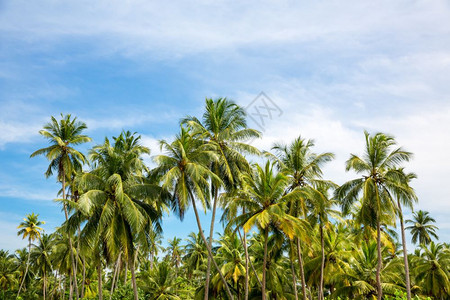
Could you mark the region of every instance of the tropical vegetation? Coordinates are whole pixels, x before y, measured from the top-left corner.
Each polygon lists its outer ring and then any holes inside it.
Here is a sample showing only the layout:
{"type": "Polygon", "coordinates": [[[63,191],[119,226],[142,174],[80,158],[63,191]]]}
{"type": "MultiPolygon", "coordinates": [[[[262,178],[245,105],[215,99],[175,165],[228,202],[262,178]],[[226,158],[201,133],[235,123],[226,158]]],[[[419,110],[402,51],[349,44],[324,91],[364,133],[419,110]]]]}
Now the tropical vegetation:
{"type": "Polygon", "coordinates": [[[314,142],[300,136],[287,144],[277,143],[268,152],[254,147],[249,141],[261,137],[261,133],[247,126],[245,109],[225,98],[206,100],[204,113],[201,117],[187,116],[180,121],[179,131],[172,140],[160,140],[161,154],[153,157],[154,165],[146,164],[144,158],[151,150],[143,144],[138,133],[123,131],[115,137],[106,137],[101,144],[92,146],[85,154],[79,149],[79,145],[92,141],[85,133],[88,126],[70,115],[61,115],[60,119],[53,117],[40,133],[51,145],[33,152],[30,157],[42,155],[50,162],[44,176],[55,176],[59,183],[55,197],[62,206],[65,221],[51,233],[44,232],[39,214],[31,213],[18,225],[18,234],[27,242],[27,247],[13,252],[0,250],[0,298],[8,299],[273,299],[450,299],[450,244],[438,242],[438,229],[428,211],[414,211],[418,198],[413,187],[416,174],[405,171],[413,154],[397,145],[395,138],[389,134],[364,132],[365,147],[349,157],[345,167],[355,178],[339,185],[327,179],[323,167],[335,158],[332,152],[316,153],[314,142]],[[183,220],[190,209],[194,212],[197,227],[187,236],[164,238],[164,220],[170,213],[183,220]],[[208,231],[204,231],[200,216],[205,210],[211,218],[208,231]],[[407,249],[406,231],[410,231],[415,249],[407,249]],[[217,219],[223,224],[222,229],[215,226],[217,219]],[[404,220],[404,214],[412,215],[412,219],[404,220]],[[396,232],[399,223],[401,239],[396,232]]]}

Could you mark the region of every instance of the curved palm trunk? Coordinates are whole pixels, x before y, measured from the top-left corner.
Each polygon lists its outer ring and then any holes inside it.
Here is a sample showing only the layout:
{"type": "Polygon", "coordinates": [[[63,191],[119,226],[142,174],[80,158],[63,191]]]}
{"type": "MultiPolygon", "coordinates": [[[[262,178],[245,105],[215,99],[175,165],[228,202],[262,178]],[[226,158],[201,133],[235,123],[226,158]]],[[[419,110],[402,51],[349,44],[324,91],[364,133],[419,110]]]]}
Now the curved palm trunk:
{"type": "Polygon", "coordinates": [[[381,252],[381,233],[379,217],[377,219],[377,251],[378,259],[376,271],[377,294],[377,299],[380,300],[382,299],[382,295],[381,276],[382,261],[381,252]]]}
{"type": "MultiPolygon", "coordinates": [[[[216,210],[217,202],[217,188],[214,193],[214,197],[213,204],[211,222],[210,228],[209,243],[209,247],[212,248],[213,235],[214,231],[214,226],[216,210]]],[[[205,288],[205,292],[204,299],[207,300],[209,297],[209,290],[210,278],[211,264],[211,260],[210,256],[208,256],[207,265],[206,277],[205,288]]]]}
{"type": "Polygon", "coordinates": [[[299,260],[300,275],[302,283],[302,296],[303,300],[307,300],[306,284],[305,279],[304,269],[302,256],[301,243],[299,238],[297,238],[297,252],[299,260]]]}
{"type": "Polygon", "coordinates": [[[324,241],[323,230],[322,224],[320,224],[320,229],[321,247],[321,256],[322,254],[321,263],[320,279],[319,288],[319,300],[323,300],[324,299],[323,288],[324,266],[325,262],[324,245],[324,241]]]}
{"type": "Polygon", "coordinates": [[[295,298],[297,300],[298,300],[298,295],[297,286],[296,282],[297,280],[295,272],[294,261],[294,253],[293,255],[294,247],[292,242],[290,239],[290,261],[291,269],[293,280],[293,287],[295,298]]]}
{"type": "MultiPolygon", "coordinates": [[[[69,233],[68,235],[68,240],[70,249],[71,261],[72,259],[73,279],[74,290],[76,297],[77,300],[78,300],[78,294],[77,279],[76,272],[77,272],[76,268],[76,264],[73,251],[72,242],[70,235],[69,233]]],[[[62,187],[63,201],[66,200],[65,189],[65,175],[64,168],[62,168],[63,177],[62,180],[62,187]]],[[[63,202],[63,208],[64,208],[66,223],[68,220],[68,213],[67,209],[66,204],[67,203],[63,202]]]]}
{"type": "Polygon", "coordinates": [[[30,259],[31,249],[31,237],[29,237],[28,254],[27,260],[25,273],[20,286],[17,294],[17,298],[19,297],[21,289],[22,289],[26,276],[28,272],[30,259]]]}
{"type": "Polygon", "coordinates": [[[97,268],[98,276],[98,298],[99,300],[103,300],[102,287],[102,266],[101,261],[100,261],[97,268]]]}
{"type": "Polygon", "coordinates": [[[230,300],[234,299],[233,298],[233,297],[226,281],[221,271],[214,258],[213,257],[211,249],[204,235],[199,217],[195,202],[195,199],[192,193],[193,192],[189,190],[189,192],[192,202],[195,215],[200,235],[201,235],[202,239],[205,244],[207,248],[208,254],[211,258],[211,260],[218,272],[224,285],[227,294],[230,300]]]}
{"type": "Polygon", "coordinates": [[[120,261],[121,256],[122,252],[120,252],[118,256],[118,258],[115,267],[112,281],[110,293],[110,299],[112,298],[112,294],[113,294],[116,282],[116,276],[118,276],[118,272],[120,261]]]}
{"type": "Polygon", "coordinates": [[[406,245],[406,241],[404,223],[401,205],[399,199],[397,199],[397,201],[399,212],[400,223],[401,227],[402,243],[404,260],[405,268],[405,279],[407,295],[407,300],[411,300],[411,290],[410,279],[409,270],[408,257],[406,245]]]}
{"type": "Polygon", "coordinates": [[[268,239],[269,229],[267,226],[266,229],[264,231],[264,254],[262,276],[262,300],[266,300],[266,274],[267,260],[267,256],[268,248],[267,250],[268,243],[268,239]]]}

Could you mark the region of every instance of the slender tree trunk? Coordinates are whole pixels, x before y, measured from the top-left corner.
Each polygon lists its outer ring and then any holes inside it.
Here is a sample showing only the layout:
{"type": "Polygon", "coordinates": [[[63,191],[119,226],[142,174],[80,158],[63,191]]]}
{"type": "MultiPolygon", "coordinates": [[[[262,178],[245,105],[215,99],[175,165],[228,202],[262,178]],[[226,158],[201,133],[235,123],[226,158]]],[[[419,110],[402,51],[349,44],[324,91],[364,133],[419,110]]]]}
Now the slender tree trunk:
{"type": "Polygon", "coordinates": [[[102,265],[101,261],[100,261],[97,268],[98,274],[98,298],[99,300],[103,300],[102,285],[102,265]]]}
{"type": "Polygon", "coordinates": [[[268,241],[269,227],[267,226],[264,231],[264,255],[262,273],[262,300],[266,300],[266,271],[267,263],[268,241]]]}
{"type": "MultiPolygon", "coordinates": [[[[211,221],[210,227],[209,246],[211,249],[212,247],[213,235],[214,231],[215,213],[216,215],[217,198],[218,194],[217,193],[217,189],[215,189],[214,196],[211,221]]],[[[204,299],[207,300],[209,297],[209,286],[210,280],[211,264],[211,260],[210,256],[208,256],[207,265],[206,279],[205,286],[205,292],[204,299]]]]}
{"type": "Polygon", "coordinates": [[[297,252],[298,252],[300,275],[302,283],[302,296],[303,300],[307,300],[306,284],[304,270],[302,255],[301,243],[299,238],[297,238],[297,252]]]}
{"type": "Polygon", "coordinates": [[[290,261],[291,269],[293,280],[293,289],[294,291],[295,299],[298,300],[297,282],[296,282],[297,280],[295,272],[294,261],[294,247],[292,241],[290,241],[290,261]]]}
{"type": "Polygon", "coordinates": [[[132,281],[133,290],[134,296],[134,300],[138,300],[138,294],[136,282],[135,269],[135,257],[133,257],[133,261],[130,262],[131,277],[132,281]]]}
{"type": "Polygon", "coordinates": [[[224,277],[212,254],[212,252],[206,239],[203,232],[200,220],[196,206],[195,201],[195,199],[192,193],[192,191],[189,191],[191,198],[196,219],[199,231],[203,241],[205,244],[207,248],[208,253],[211,258],[211,260],[218,272],[224,285],[227,294],[230,300],[234,299],[233,298],[233,297],[230,290],[225,278],[224,277]]]}
{"type": "Polygon", "coordinates": [[[117,278],[114,289],[117,289],[120,281],[120,277],[122,264],[122,259],[118,260],[118,267],[117,278]]]}
{"type": "Polygon", "coordinates": [[[113,292],[114,292],[114,287],[116,283],[116,276],[118,276],[118,275],[120,260],[122,252],[120,252],[118,256],[118,258],[115,267],[112,281],[110,293],[110,300],[111,300],[113,292]]]}
{"type": "MultiPolygon", "coordinates": [[[[244,246],[245,258],[245,273],[246,271],[245,278],[245,296],[244,300],[248,300],[249,284],[249,257],[248,252],[246,235],[247,235],[244,230],[243,242],[244,246]]],[[[240,231],[238,228],[239,235],[241,235],[240,231]]],[[[245,209],[244,212],[245,214],[245,209]]]]}
{"type": "MultiPolygon", "coordinates": [[[[247,257],[248,263],[252,269],[252,270],[255,275],[256,280],[257,278],[257,282],[259,286],[259,287],[263,287],[262,286],[261,280],[260,280],[252,262],[248,254],[248,247],[246,246],[243,247],[247,248],[247,257]]],[[[243,239],[240,233],[240,231],[238,231],[241,241],[244,245],[246,245],[246,240],[245,231],[244,234],[245,242],[243,239]]]]}
{"type": "Polygon", "coordinates": [[[319,283],[319,300],[323,300],[324,298],[323,289],[324,267],[325,261],[324,244],[323,227],[321,223],[322,222],[319,223],[320,229],[321,247],[321,256],[322,254],[321,261],[320,282],[319,283]]]}
{"type": "Polygon", "coordinates": [[[407,249],[405,233],[404,223],[401,205],[401,204],[398,198],[397,201],[399,212],[399,216],[401,228],[402,242],[404,260],[405,270],[405,279],[407,295],[407,300],[411,300],[411,289],[410,280],[409,267],[407,249]]]}
{"type": "MultiPolygon", "coordinates": [[[[77,300],[78,300],[78,293],[77,280],[76,271],[77,273],[75,259],[73,251],[72,242],[71,237],[69,232],[68,235],[68,240],[70,249],[71,261],[72,259],[73,279],[74,290],[76,297],[77,300]]],[[[62,175],[63,173],[62,180],[62,187],[63,201],[64,201],[66,200],[65,187],[66,184],[65,179],[65,171],[63,167],[62,170],[62,175]]],[[[65,202],[63,202],[63,208],[64,208],[66,223],[68,220],[68,211],[65,202]]]]}
{"type": "Polygon", "coordinates": [[[46,300],[46,275],[44,271],[43,278],[43,299],[46,300]]]}
{"type": "MultiPolygon", "coordinates": [[[[81,230],[80,225],[78,225],[77,234],[78,232],[77,248],[78,254],[82,256],[82,279],[81,294],[80,298],[82,299],[84,298],[85,286],[85,274],[86,270],[85,265],[85,256],[83,255],[81,255],[81,244],[80,246],[81,230]]],[[[78,264],[78,260],[76,260],[77,262],[78,264]]]]}
{"type": "Polygon", "coordinates": [[[86,271],[86,260],[85,256],[83,256],[82,269],[83,267],[82,274],[82,282],[81,299],[85,298],[84,297],[85,289],[86,271]]]}
{"type": "Polygon", "coordinates": [[[377,300],[382,300],[382,296],[381,275],[382,262],[381,243],[381,233],[379,215],[377,218],[377,251],[378,259],[376,271],[377,294],[377,300]]]}
{"type": "Polygon", "coordinates": [[[17,298],[19,297],[20,293],[21,290],[25,280],[26,276],[28,272],[29,264],[30,260],[31,248],[31,237],[29,237],[28,251],[26,267],[24,275],[20,286],[18,291],[17,298]]]}
{"type": "Polygon", "coordinates": [[[72,272],[70,272],[69,277],[69,300],[72,300],[73,298],[73,282],[72,277],[73,279],[72,272]]]}

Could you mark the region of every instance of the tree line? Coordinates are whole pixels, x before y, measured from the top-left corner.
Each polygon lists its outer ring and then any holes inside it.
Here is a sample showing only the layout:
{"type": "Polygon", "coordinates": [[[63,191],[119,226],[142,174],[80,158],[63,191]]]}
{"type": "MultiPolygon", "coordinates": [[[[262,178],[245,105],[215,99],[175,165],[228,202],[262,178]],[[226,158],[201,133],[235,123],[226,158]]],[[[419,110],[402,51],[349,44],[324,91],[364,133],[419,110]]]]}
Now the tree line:
{"type": "Polygon", "coordinates": [[[28,241],[28,246],[13,253],[0,249],[0,285],[3,299],[301,299],[449,299],[450,244],[439,243],[434,219],[426,212],[413,210],[418,200],[412,184],[417,174],[406,171],[405,165],[412,157],[412,153],[397,145],[394,137],[389,134],[364,132],[365,146],[360,155],[351,154],[344,168],[358,175],[340,186],[323,176],[323,166],[335,158],[332,152],[318,153],[314,152],[314,141],[299,137],[287,144],[275,144],[270,151],[261,151],[246,141],[261,137],[261,133],[247,126],[245,110],[227,98],[207,99],[202,117],[187,116],[180,120],[179,133],[170,141],[160,140],[161,154],[154,157],[155,167],[151,168],[144,163],[143,157],[150,154],[150,149],[142,145],[139,134],[125,131],[91,148],[86,155],[76,148],[92,139],[83,133],[88,126],[70,115],[61,115],[60,119],[53,117],[39,133],[48,140],[49,146],[35,151],[30,157],[45,155],[49,162],[45,177],[55,176],[60,184],[57,200],[62,206],[66,220],[51,234],[44,233],[38,215],[31,212],[19,225],[18,234],[28,241]],[[198,228],[183,239],[175,237],[163,247],[163,217],[171,212],[182,220],[189,208],[193,210],[198,228]],[[209,211],[211,218],[210,228],[203,229],[198,210],[209,211]],[[405,230],[410,230],[416,249],[408,253],[405,230]],[[214,237],[215,223],[219,218],[225,229],[214,237]],[[404,220],[403,213],[405,209],[413,211],[413,220],[404,220]],[[400,238],[395,228],[397,221],[400,225],[400,238]]]}

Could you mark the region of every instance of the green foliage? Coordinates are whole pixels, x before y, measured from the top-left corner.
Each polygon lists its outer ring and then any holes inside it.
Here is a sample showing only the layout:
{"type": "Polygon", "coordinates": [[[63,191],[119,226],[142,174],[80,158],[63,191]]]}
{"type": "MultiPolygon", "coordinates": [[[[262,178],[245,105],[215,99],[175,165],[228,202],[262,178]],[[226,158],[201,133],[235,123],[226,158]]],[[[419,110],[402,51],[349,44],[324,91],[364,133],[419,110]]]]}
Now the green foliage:
{"type": "MultiPolygon", "coordinates": [[[[394,137],[383,133],[365,134],[365,147],[363,156],[351,154],[345,167],[362,175],[339,186],[325,179],[322,167],[335,156],[330,152],[313,153],[314,141],[299,137],[289,144],[278,144],[273,147],[274,154],[265,152],[264,156],[269,159],[264,165],[250,164],[245,154],[260,155],[260,151],[244,141],[261,136],[258,131],[247,128],[244,109],[226,98],[215,100],[207,99],[205,112],[201,119],[189,116],[182,120],[179,134],[171,141],[160,141],[162,153],[154,158],[156,165],[152,170],[145,164],[144,156],[151,153],[142,143],[139,134],[126,131],[93,147],[87,156],[72,147],[91,140],[83,132],[87,125],[67,115],[58,120],[53,117],[40,133],[49,140],[51,146],[35,151],[32,156],[44,154],[50,162],[46,176],[56,172],[61,183],[66,220],[53,234],[43,234],[37,214],[29,214],[20,225],[18,234],[28,240],[28,248],[17,250],[14,255],[0,249],[0,298],[9,299],[55,299],[75,297],[76,289],[69,284],[76,282],[79,294],[84,293],[84,299],[114,299],[160,300],[201,299],[208,293],[210,299],[307,299],[375,299],[383,294],[385,300],[407,300],[404,260],[400,255],[398,238],[393,226],[400,215],[400,205],[411,210],[417,199],[411,184],[416,174],[403,171],[412,154],[397,146],[394,137]],[[187,237],[176,237],[163,243],[162,218],[170,210],[182,219],[189,208],[194,208],[198,229],[187,237]],[[224,231],[209,243],[202,229],[197,204],[206,211],[220,205],[223,209],[224,231]],[[209,270],[208,260],[216,267],[209,270]],[[83,163],[89,163],[89,168],[82,169],[83,163]],[[17,298],[21,283],[23,287],[17,298]]],[[[450,298],[450,244],[432,242],[437,238],[437,228],[428,212],[417,211],[409,222],[414,244],[420,242],[418,248],[407,257],[413,300],[450,298]]]]}

